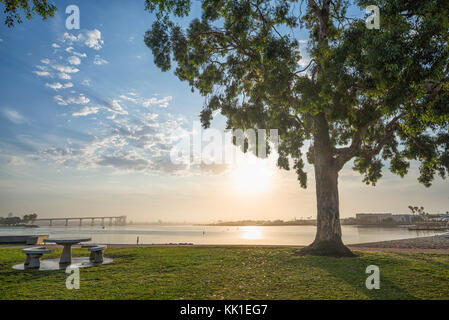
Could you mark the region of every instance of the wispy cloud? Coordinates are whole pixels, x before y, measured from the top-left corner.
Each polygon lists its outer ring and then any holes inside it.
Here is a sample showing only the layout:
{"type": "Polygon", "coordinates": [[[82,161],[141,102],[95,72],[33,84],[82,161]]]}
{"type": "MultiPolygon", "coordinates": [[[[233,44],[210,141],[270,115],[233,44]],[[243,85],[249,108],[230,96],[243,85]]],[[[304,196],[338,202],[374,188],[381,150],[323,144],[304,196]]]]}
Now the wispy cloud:
{"type": "Polygon", "coordinates": [[[97,29],[93,29],[95,30],[88,30],[79,34],[76,36],[70,33],[64,33],[63,37],[63,41],[69,44],[70,45],[74,43],[81,43],[88,47],[93,49],[95,50],[99,50],[101,49],[104,42],[101,38],[101,32],[97,29]]]}
{"type": "Polygon", "coordinates": [[[81,59],[79,57],[75,56],[71,56],[66,60],[72,65],[80,65],[81,63],[81,59]]]}
{"type": "Polygon", "coordinates": [[[72,67],[68,66],[61,65],[59,64],[55,64],[57,65],[52,65],[51,67],[56,70],[62,73],[75,73],[79,72],[79,69],[77,68],[72,67]]]}
{"type": "Polygon", "coordinates": [[[150,168],[151,163],[147,160],[140,158],[133,158],[126,155],[121,156],[105,156],[96,163],[99,165],[112,167],[120,169],[129,170],[141,171],[150,168]]]}
{"type": "MultiPolygon", "coordinates": [[[[35,160],[51,161],[63,167],[71,167],[75,166],[81,169],[90,169],[100,167],[108,167],[120,171],[143,171],[150,174],[186,174],[187,165],[183,164],[175,165],[170,160],[169,154],[172,147],[172,132],[174,127],[178,127],[180,123],[173,125],[173,119],[160,121],[157,114],[147,114],[139,120],[126,118],[112,120],[112,125],[109,129],[109,133],[100,137],[96,137],[89,143],[82,145],[72,144],[66,147],[50,147],[42,149],[34,155],[35,160]]],[[[99,112],[102,107],[98,106],[93,108],[85,107],[72,115],[79,117],[99,112]]]]}
{"type": "Polygon", "coordinates": [[[136,104],[138,103],[138,100],[135,98],[129,97],[126,95],[120,95],[119,97],[124,100],[126,100],[132,102],[136,104]]]}
{"type": "Polygon", "coordinates": [[[34,71],[32,72],[41,77],[49,77],[52,75],[47,71],[34,71]]]}
{"type": "Polygon", "coordinates": [[[111,111],[116,114],[120,114],[124,115],[129,113],[125,110],[123,108],[120,104],[121,101],[116,99],[113,99],[111,103],[106,105],[106,109],[107,108],[111,111]]]}
{"type": "MultiPolygon", "coordinates": [[[[128,92],[105,97],[92,91],[91,80],[80,70],[85,63],[81,60],[87,57],[82,48],[87,49],[100,50],[104,43],[99,30],[95,29],[74,33],[64,33],[63,41],[65,50],[55,50],[54,57],[49,57],[41,60],[41,65],[36,67],[34,72],[39,75],[64,80],[71,80],[71,82],[61,81],[50,81],[44,82],[46,86],[56,91],[60,91],[75,86],[77,79],[74,75],[79,73],[85,80],[79,80],[85,91],[81,92],[70,91],[65,94],[57,94],[53,96],[55,103],[61,106],[66,106],[65,110],[74,118],[80,118],[94,116],[98,119],[97,126],[91,130],[95,136],[91,142],[68,143],[67,147],[61,147],[62,143],[57,146],[48,145],[40,147],[34,158],[48,162],[52,161],[64,167],[92,168],[101,167],[108,167],[117,170],[134,171],[144,171],[149,173],[166,172],[172,173],[187,169],[185,165],[173,165],[168,156],[174,142],[172,132],[178,128],[180,124],[179,120],[159,109],[163,116],[154,111],[150,113],[147,108],[152,106],[166,108],[172,100],[172,96],[159,97],[155,93],[154,97],[140,97],[133,88],[128,92]],[[130,104],[134,104],[132,115],[127,110],[130,104]]],[[[101,54],[95,54],[92,63],[96,65],[104,65],[109,63],[101,54]]]]}
{"type": "Polygon", "coordinates": [[[143,106],[145,107],[149,107],[153,105],[157,105],[157,106],[165,108],[168,107],[169,101],[173,100],[171,96],[168,96],[160,99],[154,98],[145,99],[142,103],[143,106]]]}
{"type": "Polygon", "coordinates": [[[69,74],[62,72],[58,74],[58,77],[63,80],[70,80],[71,78],[71,76],[69,74]]]}
{"type": "Polygon", "coordinates": [[[81,58],[86,58],[87,56],[87,54],[85,53],[73,52],[73,54],[81,58]]]}
{"type": "Polygon", "coordinates": [[[153,97],[149,98],[144,98],[138,97],[137,93],[130,92],[129,93],[120,95],[119,97],[124,100],[129,101],[133,103],[147,108],[151,106],[158,106],[162,108],[164,108],[168,107],[169,103],[173,98],[172,96],[166,96],[162,98],[153,97]]]}
{"type": "Polygon", "coordinates": [[[81,117],[86,116],[91,114],[95,114],[98,113],[99,109],[98,107],[91,107],[85,106],[80,110],[72,113],[72,116],[77,117],[81,117]]]}
{"type": "Polygon", "coordinates": [[[16,156],[12,155],[0,155],[0,164],[3,164],[15,166],[21,166],[26,164],[26,163],[23,157],[16,156]]]}
{"type": "Polygon", "coordinates": [[[84,96],[86,95],[82,94],[78,95],[80,96],[74,97],[70,97],[66,99],[59,95],[53,97],[56,103],[60,105],[77,104],[88,104],[90,101],[90,99],[84,96]]]}
{"type": "Polygon", "coordinates": [[[64,100],[62,96],[58,95],[53,97],[55,101],[58,105],[68,105],[68,103],[64,100]]]}
{"type": "Polygon", "coordinates": [[[95,49],[93,50],[97,50],[101,49],[104,42],[101,38],[101,33],[99,30],[95,29],[94,30],[88,31],[86,33],[86,39],[84,43],[89,47],[95,49]]]}
{"type": "Polygon", "coordinates": [[[58,82],[54,83],[46,83],[45,85],[50,88],[55,90],[64,89],[70,88],[73,87],[73,83],[69,82],[64,84],[62,84],[58,82]]]}
{"type": "Polygon", "coordinates": [[[84,96],[84,94],[81,94],[77,97],[69,97],[67,100],[68,103],[71,104],[86,104],[90,102],[90,99],[84,96]]]}
{"type": "Polygon", "coordinates": [[[23,116],[17,111],[12,109],[3,109],[2,112],[3,116],[9,120],[10,121],[16,124],[22,124],[27,122],[27,119],[23,116]]]}
{"type": "Polygon", "coordinates": [[[108,64],[108,61],[102,58],[98,55],[96,55],[94,59],[93,63],[97,65],[101,65],[108,64]]]}

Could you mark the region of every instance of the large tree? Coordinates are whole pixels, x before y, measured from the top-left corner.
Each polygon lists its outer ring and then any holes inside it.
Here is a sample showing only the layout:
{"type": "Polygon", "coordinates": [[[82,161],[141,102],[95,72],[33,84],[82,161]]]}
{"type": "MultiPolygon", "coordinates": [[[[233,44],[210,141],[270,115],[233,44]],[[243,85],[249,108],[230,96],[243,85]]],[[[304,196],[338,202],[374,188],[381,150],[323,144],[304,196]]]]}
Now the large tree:
{"type": "Polygon", "coordinates": [[[280,139],[278,166],[288,170],[292,162],[302,188],[307,186],[307,175],[304,169],[304,158],[314,166],[317,203],[317,233],[313,243],[299,252],[302,254],[352,256],[352,252],[342,243],[339,213],[338,174],[346,163],[353,162],[353,169],[361,173],[365,183],[374,185],[382,175],[382,168],[386,163],[392,172],[402,177],[407,173],[412,159],[419,162],[419,182],[429,187],[436,173],[444,178],[449,169],[449,141],[448,122],[449,84],[448,69],[449,1],[445,0],[362,0],[351,2],[344,0],[273,1],[253,0],[201,0],[201,17],[192,19],[187,28],[180,27],[184,17],[188,17],[192,6],[190,0],[146,0],[146,9],[157,14],[157,19],[145,35],[145,43],[152,51],[156,65],[165,72],[174,66],[176,75],[205,97],[205,106],[200,116],[204,126],[208,128],[213,110],[219,110],[228,120],[228,128],[275,128],[279,130],[280,139]],[[362,9],[369,5],[377,5],[380,9],[380,29],[367,29],[363,15],[358,18],[348,17],[347,10],[362,9]],[[306,65],[300,65],[301,55],[295,33],[300,28],[308,30],[309,37],[307,50],[310,58],[306,65]],[[301,151],[308,146],[305,156],[301,151]]]}
{"type": "Polygon", "coordinates": [[[48,17],[53,17],[57,9],[55,5],[49,1],[45,0],[0,0],[0,4],[3,4],[4,7],[3,12],[6,15],[4,23],[9,27],[13,27],[15,23],[23,23],[23,17],[30,19],[36,14],[42,17],[44,21],[48,17]]]}

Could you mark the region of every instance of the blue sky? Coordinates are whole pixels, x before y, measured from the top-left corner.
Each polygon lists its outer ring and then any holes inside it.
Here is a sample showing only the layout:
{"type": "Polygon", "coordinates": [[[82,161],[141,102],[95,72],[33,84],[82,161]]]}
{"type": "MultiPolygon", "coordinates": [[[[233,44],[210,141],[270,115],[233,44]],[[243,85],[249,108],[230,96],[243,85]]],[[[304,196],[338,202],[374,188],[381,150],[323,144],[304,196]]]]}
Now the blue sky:
{"type": "Polygon", "coordinates": [[[4,149],[10,149],[15,153],[44,152],[53,149],[53,153],[70,147],[82,145],[102,136],[111,129],[123,131],[124,123],[119,121],[136,122],[145,118],[147,122],[152,117],[169,125],[171,120],[180,124],[180,115],[185,120],[196,116],[203,99],[189,92],[186,85],[174,79],[170,73],[162,73],[153,65],[151,55],[142,40],[144,32],[151,24],[152,20],[149,14],[143,10],[143,2],[135,2],[125,7],[117,2],[108,2],[107,6],[94,2],[84,2],[80,5],[81,17],[81,30],[65,30],[65,5],[61,0],[56,17],[43,22],[37,18],[11,29],[1,27],[1,73],[8,76],[0,79],[3,93],[1,119],[1,133],[4,149]]]}
{"type": "Polygon", "coordinates": [[[191,93],[185,84],[178,81],[169,73],[162,73],[153,65],[151,54],[143,42],[144,32],[151,26],[152,18],[144,9],[143,1],[131,1],[125,7],[120,1],[85,1],[80,3],[81,30],[66,30],[65,25],[65,7],[74,1],[57,1],[58,11],[55,17],[46,21],[35,18],[9,29],[3,25],[0,29],[0,65],[2,98],[0,108],[0,142],[2,167],[1,178],[14,183],[19,181],[42,180],[74,179],[86,173],[82,169],[94,167],[95,175],[109,174],[119,169],[142,171],[147,159],[164,150],[165,138],[153,137],[152,142],[143,132],[166,134],[170,128],[180,126],[196,117],[202,104],[202,98],[191,93]],[[122,146],[130,141],[152,149],[135,154],[137,148],[122,146]],[[59,171],[55,173],[55,165],[59,171]]]}
{"type": "MultiPolygon", "coordinates": [[[[0,26],[0,199],[0,216],[12,212],[18,215],[35,212],[42,216],[126,214],[133,220],[209,221],[219,219],[289,219],[315,215],[313,178],[309,190],[300,189],[294,174],[277,170],[273,160],[254,160],[254,165],[244,166],[243,172],[249,172],[248,177],[265,177],[271,181],[265,191],[257,194],[242,194],[236,186],[244,181],[231,172],[212,174],[195,170],[177,172],[167,159],[173,136],[190,131],[203,105],[203,99],[175,77],[172,71],[164,73],[154,66],[151,52],[143,42],[144,33],[152,24],[154,17],[145,10],[143,1],[94,1],[57,1],[58,12],[55,17],[44,21],[37,17],[11,28],[0,26]],[[65,6],[76,3],[80,7],[81,30],[67,30],[65,26],[65,6]]],[[[406,212],[408,204],[423,205],[434,211],[448,210],[447,183],[439,180],[431,190],[416,184],[416,171],[404,180],[385,173],[385,179],[375,188],[364,186],[360,177],[347,167],[340,176],[342,216],[351,216],[357,212],[406,212]]],[[[298,39],[307,40],[307,33],[300,31],[296,33],[298,39]]],[[[224,120],[218,117],[213,124],[221,129],[224,120]]]]}

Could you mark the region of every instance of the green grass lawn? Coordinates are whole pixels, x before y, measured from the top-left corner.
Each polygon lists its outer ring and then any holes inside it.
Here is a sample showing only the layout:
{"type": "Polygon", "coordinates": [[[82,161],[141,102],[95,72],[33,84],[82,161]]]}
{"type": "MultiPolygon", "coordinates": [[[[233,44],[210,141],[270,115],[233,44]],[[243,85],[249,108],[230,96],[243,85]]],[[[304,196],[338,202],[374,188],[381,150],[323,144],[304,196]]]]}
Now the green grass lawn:
{"type": "MultiPolygon", "coordinates": [[[[449,299],[449,254],[392,253],[372,252],[362,252],[362,256],[357,258],[300,257],[293,255],[293,249],[285,248],[162,247],[146,248],[107,249],[105,255],[114,259],[112,264],[92,268],[80,269],[80,290],[67,290],[65,284],[67,275],[63,271],[17,271],[10,268],[15,264],[23,262],[25,256],[19,249],[0,249],[0,299],[449,299]],[[365,288],[366,267],[373,264],[379,266],[381,275],[380,290],[369,290],[365,288]]],[[[86,249],[74,249],[73,256],[87,256],[86,249]]],[[[62,251],[57,250],[46,258],[57,258],[62,251]]]]}

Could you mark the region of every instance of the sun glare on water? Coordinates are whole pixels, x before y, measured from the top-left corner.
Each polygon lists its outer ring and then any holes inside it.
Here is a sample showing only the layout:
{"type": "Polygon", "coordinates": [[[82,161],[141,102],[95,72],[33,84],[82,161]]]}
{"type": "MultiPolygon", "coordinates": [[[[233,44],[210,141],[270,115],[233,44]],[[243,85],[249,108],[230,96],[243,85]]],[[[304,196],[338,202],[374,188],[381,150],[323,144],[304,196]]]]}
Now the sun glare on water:
{"type": "Polygon", "coordinates": [[[246,227],[241,227],[241,229],[243,232],[242,237],[243,239],[252,240],[256,240],[261,239],[263,238],[262,231],[261,227],[255,226],[244,226],[246,227]]]}

